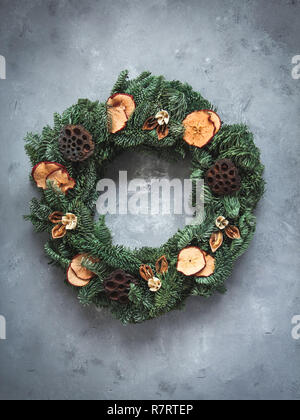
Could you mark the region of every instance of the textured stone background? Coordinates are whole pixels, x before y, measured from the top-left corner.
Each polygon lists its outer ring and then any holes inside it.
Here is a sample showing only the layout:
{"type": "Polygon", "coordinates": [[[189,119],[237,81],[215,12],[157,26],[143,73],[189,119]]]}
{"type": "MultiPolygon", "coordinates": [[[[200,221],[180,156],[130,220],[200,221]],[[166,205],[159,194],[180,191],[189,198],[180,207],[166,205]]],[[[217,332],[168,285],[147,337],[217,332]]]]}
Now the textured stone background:
{"type": "MultiPolygon", "coordinates": [[[[72,0],[30,1],[0,0],[0,53],[7,59],[7,80],[0,80],[0,128],[1,132],[0,177],[1,198],[0,249],[0,313],[7,318],[7,341],[0,341],[0,398],[51,399],[57,398],[74,399],[205,398],[236,399],[265,398],[276,399],[300,399],[300,342],[291,338],[291,317],[300,313],[299,258],[299,150],[299,104],[300,82],[291,78],[291,57],[300,53],[299,34],[300,2],[296,0],[203,1],[189,0],[139,0],[87,1],[72,0]],[[107,313],[80,307],[74,294],[63,284],[61,271],[48,266],[42,248],[45,237],[33,233],[31,225],[20,218],[28,211],[28,202],[37,192],[28,181],[30,166],[23,150],[23,137],[28,130],[37,131],[50,122],[54,111],[61,112],[80,97],[105,100],[119,71],[127,67],[133,76],[146,69],[170,79],[186,80],[218,107],[223,120],[230,122],[246,122],[254,132],[266,167],[267,192],[257,211],[258,223],[257,234],[249,250],[239,261],[228,283],[228,294],[205,300],[191,297],[184,312],[176,312],[142,325],[123,327],[107,313]]],[[[177,173],[175,169],[162,164],[154,166],[157,174],[177,173]]],[[[109,221],[118,239],[125,240],[118,233],[118,220],[109,221]]],[[[139,232],[128,228],[132,241],[139,240],[139,232]]],[[[145,170],[139,160],[136,164],[140,171],[145,170]]],[[[120,165],[126,170],[127,159],[120,165]]]]}

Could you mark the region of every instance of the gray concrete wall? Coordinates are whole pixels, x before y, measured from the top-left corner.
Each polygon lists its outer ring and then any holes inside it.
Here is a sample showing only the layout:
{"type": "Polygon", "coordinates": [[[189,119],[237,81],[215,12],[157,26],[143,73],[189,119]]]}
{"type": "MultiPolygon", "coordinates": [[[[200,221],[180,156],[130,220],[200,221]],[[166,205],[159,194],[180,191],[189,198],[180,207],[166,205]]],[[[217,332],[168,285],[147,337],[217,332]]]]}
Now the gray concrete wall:
{"type": "MultiPolygon", "coordinates": [[[[118,0],[108,1],[34,0],[28,1],[0,0],[0,54],[6,58],[7,78],[0,81],[0,186],[1,190],[0,257],[0,312],[7,320],[7,341],[0,340],[0,398],[51,399],[121,398],[126,399],[208,398],[235,399],[265,398],[278,399],[300,399],[300,342],[291,338],[291,318],[300,313],[299,209],[300,205],[299,182],[299,104],[300,82],[291,77],[292,57],[300,53],[299,34],[300,2],[296,0],[203,1],[189,0],[118,0]],[[227,295],[218,295],[208,300],[190,297],[185,311],[173,313],[142,325],[123,327],[106,312],[80,307],[75,296],[63,283],[62,272],[49,266],[43,252],[44,235],[34,235],[31,225],[20,217],[28,211],[28,202],[37,192],[28,181],[30,166],[23,149],[23,137],[27,131],[37,131],[50,122],[54,111],[61,112],[80,97],[105,100],[120,70],[128,68],[133,76],[146,69],[170,79],[186,80],[218,107],[222,119],[231,123],[245,121],[253,131],[266,167],[267,192],[257,211],[258,223],[257,233],[248,252],[239,260],[229,281],[227,295]]],[[[118,235],[118,219],[109,221],[118,240],[124,240],[118,235]]],[[[163,161],[157,173],[166,173],[163,161]]],[[[139,232],[132,231],[132,240],[139,238],[139,232]]],[[[166,167],[169,173],[177,169],[166,167]]]]}

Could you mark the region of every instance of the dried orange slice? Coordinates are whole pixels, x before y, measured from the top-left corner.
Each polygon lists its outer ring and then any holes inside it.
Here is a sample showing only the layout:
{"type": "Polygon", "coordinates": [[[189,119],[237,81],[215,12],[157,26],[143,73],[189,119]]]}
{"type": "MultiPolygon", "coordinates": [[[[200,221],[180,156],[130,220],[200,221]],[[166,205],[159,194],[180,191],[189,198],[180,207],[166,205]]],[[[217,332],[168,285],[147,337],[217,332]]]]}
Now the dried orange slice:
{"type": "Polygon", "coordinates": [[[194,275],[200,271],[205,267],[206,263],[204,251],[197,247],[191,246],[185,248],[181,250],[178,256],[177,265],[177,270],[187,276],[191,276],[194,275]]]}

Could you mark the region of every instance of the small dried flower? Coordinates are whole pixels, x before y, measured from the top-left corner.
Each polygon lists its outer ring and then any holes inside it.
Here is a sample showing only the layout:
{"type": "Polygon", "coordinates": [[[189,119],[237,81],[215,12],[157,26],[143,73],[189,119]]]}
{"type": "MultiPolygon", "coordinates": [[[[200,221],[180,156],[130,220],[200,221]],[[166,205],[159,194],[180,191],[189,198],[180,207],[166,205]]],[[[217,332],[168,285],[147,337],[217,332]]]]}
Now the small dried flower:
{"type": "Polygon", "coordinates": [[[161,287],[161,282],[158,278],[154,277],[153,277],[148,280],[148,286],[151,292],[157,292],[161,287]]]}
{"type": "Polygon", "coordinates": [[[219,216],[216,220],[216,226],[221,230],[225,229],[228,225],[229,223],[230,222],[223,217],[224,216],[219,216]]]}
{"type": "Polygon", "coordinates": [[[159,125],[167,125],[169,122],[170,117],[168,112],[164,110],[160,110],[155,116],[156,119],[159,125]]]}
{"type": "Polygon", "coordinates": [[[72,230],[76,229],[77,225],[77,216],[71,213],[65,213],[67,214],[62,217],[62,222],[63,224],[66,228],[66,230],[72,230]]]}

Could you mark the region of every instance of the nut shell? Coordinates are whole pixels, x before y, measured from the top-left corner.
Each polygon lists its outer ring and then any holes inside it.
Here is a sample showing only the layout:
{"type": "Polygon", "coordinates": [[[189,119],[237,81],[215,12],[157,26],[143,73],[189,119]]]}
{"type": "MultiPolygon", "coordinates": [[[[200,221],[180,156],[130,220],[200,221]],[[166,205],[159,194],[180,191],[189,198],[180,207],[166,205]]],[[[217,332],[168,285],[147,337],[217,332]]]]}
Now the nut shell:
{"type": "Polygon", "coordinates": [[[236,192],[240,189],[241,185],[241,179],[237,169],[231,160],[227,159],[218,160],[207,172],[205,179],[207,183],[213,192],[215,194],[219,196],[230,195],[236,192]]]}
{"type": "Polygon", "coordinates": [[[92,139],[92,135],[80,125],[68,125],[63,128],[58,141],[59,143],[59,148],[61,153],[66,160],[74,162],[79,162],[83,161],[91,156],[94,152],[94,143],[92,139]]]}

